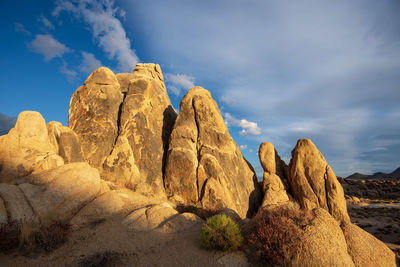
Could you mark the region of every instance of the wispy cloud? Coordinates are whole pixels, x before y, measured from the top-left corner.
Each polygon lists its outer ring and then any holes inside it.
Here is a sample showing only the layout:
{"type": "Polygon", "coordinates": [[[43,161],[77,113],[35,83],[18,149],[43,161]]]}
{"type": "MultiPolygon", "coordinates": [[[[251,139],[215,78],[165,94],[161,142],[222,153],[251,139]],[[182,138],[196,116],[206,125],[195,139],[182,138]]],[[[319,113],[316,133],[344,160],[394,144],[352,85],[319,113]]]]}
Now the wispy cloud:
{"type": "Polygon", "coordinates": [[[101,61],[97,59],[94,55],[94,54],[83,51],[81,52],[82,56],[82,62],[79,68],[82,71],[86,73],[90,73],[94,71],[96,69],[102,66],[102,65],[101,61]]]}
{"type": "Polygon", "coordinates": [[[14,23],[14,28],[15,32],[22,33],[27,35],[31,35],[31,33],[25,28],[23,24],[19,23],[14,23]]]}
{"type": "Polygon", "coordinates": [[[55,28],[55,26],[42,14],[39,18],[38,16],[38,21],[43,24],[44,27],[50,30],[56,29],[55,28]]]}
{"type": "Polygon", "coordinates": [[[167,87],[172,93],[178,96],[182,90],[188,90],[195,86],[195,79],[193,76],[182,74],[175,74],[167,73],[163,76],[165,76],[167,87]]]}
{"type": "Polygon", "coordinates": [[[233,125],[242,128],[241,132],[240,130],[240,135],[248,135],[246,134],[255,135],[259,135],[261,134],[261,130],[255,122],[251,122],[245,119],[242,119],[240,120],[234,117],[230,114],[229,113],[225,113],[225,123],[228,125],[233,125]]]}
{"type": "Polygon", "coordinates": [[[67,80],[71,83],[75,82],[78,78],[78,73],[74,70],[73,69],[68,67],[68,64],[64,61],[59,70],[62,73],[66,76],[67,80]]]}
{"type": "Polygon", "coordinates": [[[247,149],[247,145],[241,145],[239,146],[240,150],[246,150],[247,149]]]}
{"type": "Polygon", "coordinates": [[[46,61],[50,61],[52,59],[56,57],[62,57],[65,53],[73,51],[65,45],[56,40],[51,34],[38,34],[32,42],[28,44],[28,46],[32,51],[36,53],[41,54],[44,56],[46,61]]]}
{"type": "Polygon", "coordinates": [[[98,1],[92,0],[80,1],[58,0],[56,3],[56,8],[52,11],[53,16],[57,16],[62,12],[66,12],[71,14],[76,18],[81,19],[90,26],[92,34],[101,49],[112,59],[116,59],[118,63],[118,71],[125,72],[132,72],[139,60],[135,52],[131,47],[130,40],[126,37],[126,32],[120,21],[117,17],[119,15],[124,16],[125,13],[118,8],[114,7],[114,1],[102,0],[98,1]]]}

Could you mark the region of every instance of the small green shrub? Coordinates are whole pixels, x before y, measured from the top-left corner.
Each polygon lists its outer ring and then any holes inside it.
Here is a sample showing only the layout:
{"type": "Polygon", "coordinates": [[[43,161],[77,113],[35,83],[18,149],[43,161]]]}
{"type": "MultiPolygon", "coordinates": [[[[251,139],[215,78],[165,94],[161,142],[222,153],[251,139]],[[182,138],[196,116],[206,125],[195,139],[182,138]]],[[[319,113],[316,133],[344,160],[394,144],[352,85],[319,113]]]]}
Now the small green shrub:
{"type": "Polygon", "coordinates": [[[233,251],[237,249],[242,246],[244,238],[241,230],[239,226],[235,221],[228,217],[224,214],[220,214],[210,217],[203,225],[201,235],[201,244],[203,248],[210,249],[220,249],[224,251],[233,251]]]}

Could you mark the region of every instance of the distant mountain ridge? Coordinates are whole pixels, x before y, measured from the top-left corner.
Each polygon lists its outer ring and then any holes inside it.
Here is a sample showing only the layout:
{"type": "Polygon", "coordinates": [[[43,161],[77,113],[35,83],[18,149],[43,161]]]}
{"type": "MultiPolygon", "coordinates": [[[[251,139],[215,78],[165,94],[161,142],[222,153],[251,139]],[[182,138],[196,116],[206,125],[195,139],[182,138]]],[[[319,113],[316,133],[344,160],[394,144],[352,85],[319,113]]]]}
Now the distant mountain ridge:
{"type": "Polygon", "coordinates": [[[400,167],[388,174],[387,173],[379,172],[369,175],[363,174],[356,172],[345,178],[356,179],[381,179],[379,180],[388,179],[395,180],[400,179],[400,167]]]}

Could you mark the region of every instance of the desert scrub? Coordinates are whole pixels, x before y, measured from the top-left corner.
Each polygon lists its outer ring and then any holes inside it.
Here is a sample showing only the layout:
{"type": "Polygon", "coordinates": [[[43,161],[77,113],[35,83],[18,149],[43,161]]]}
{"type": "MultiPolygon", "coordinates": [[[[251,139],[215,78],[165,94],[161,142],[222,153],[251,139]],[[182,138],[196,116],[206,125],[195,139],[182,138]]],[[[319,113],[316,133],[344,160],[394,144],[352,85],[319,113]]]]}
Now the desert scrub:
{"type": "Polygon", "coordinates": [[[192,203],[188,205],[179,205],[178,204],[177,209],[180,213],[184,213],[187,212],[192,213],[196,215],[204,220],[207,220],[208,218],[214,216],[221,210],[215,207],[211,207],[205,208],[200,205],[202,204],[192,203]]]}
{"type": "Polygon", "coordinates": [[[203,225],[200,238],[202,247],[206,249],[220,249],[224,251],[233,251],[237,249],[242,246],[244,240],[242,232],[239,226],[235,221],[228,217],[224,214],[218,214],[220,215],[215,215],[207,219],[203,225]]]}
{"type": "Polygon", "coordinates": [[[49,252],[54,250],[66,242],[71,228],[69,224],[56,222],[48,226],[41,226],[28,222],[20,222],[13,221],[0,225],[0,251],[4,252],[10,250],[19,248],[20,251],[25,254],[29,254],[33,252],[39,252],[44,251],[49,252]]]}
{"type": "Polygon", "coordinates": [[[257,260],[265,265],[278,266],[285,266],[290,265],[293,253],[301,240],[305,227],[310,224],[311,220],[315,217],[311,211],[292,206],[282,207],[272,209],[259,211],[256,216],[252,218],[251,223],[250,231],[248,234],[248,245],[251,256],[257,259],[257,260]]]}

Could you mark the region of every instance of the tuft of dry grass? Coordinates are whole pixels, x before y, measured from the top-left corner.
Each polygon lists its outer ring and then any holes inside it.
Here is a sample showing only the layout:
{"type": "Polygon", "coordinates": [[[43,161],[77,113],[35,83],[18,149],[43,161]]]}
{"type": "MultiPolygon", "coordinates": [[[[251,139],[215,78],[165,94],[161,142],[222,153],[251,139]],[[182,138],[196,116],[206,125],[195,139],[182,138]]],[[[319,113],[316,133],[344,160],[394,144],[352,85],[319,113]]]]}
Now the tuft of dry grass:
{"type": "Polygon", "coordinates": [[[310,224],[311,221],[314,217],[312,211],[308,210],[291,207],[279,207],[274,209],[262,210],[260,211],[251,219],[248,236],[248,245],[250,254],[263,264],[275,266],[284,266],[290,264],[293,252],[299,243],[300,239],[304,232],[305,227],[310,224]]]}
{"type": "Polygon", "coordinates": [[[203,208],[201,205],[193,203],[192,204],[186,205],[178,205],[177,208],[178,212],[183,213],[187,212],[192,213],[196,215],[204,220],[206,220],[211,217],[215,215],[220,212],[220,209],[214,208],[203,208]]]}
{"type": "Polygon", "coordinates": [[[3,252],[19,248],[22,253],[27,254],[44,251],[46,252],[50,252],[56,249],[67,241],[68,235],[71,230],[71,226],[68,224],[56,222],[48,226],[39,226],[30,222],[17,222],[13,221],[0,225],[0,251],[3,252]]]}

